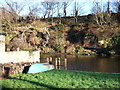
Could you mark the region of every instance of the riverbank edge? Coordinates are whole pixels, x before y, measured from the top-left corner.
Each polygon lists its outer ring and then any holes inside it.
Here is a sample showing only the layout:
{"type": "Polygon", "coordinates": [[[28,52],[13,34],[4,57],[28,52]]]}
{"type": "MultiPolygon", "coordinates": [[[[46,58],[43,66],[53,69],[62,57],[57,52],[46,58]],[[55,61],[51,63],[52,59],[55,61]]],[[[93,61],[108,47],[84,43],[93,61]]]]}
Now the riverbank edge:
{"type": "MultiPolygon", "coordinates": [[[[57,71],[64,72],[70,72],[75,73],[73,72],[78,72],[84,74],[82,73],[86,74],[90,74],[101,75],[112,75],[110,76],[114,75],[118,75],[120,78],[120,73],[113,73],[101,72],[97,72],[87,71],[73,70],[62,70],[55,69],[47,71],[43,72],[35,73],[33,74],[38,74],[47,72],[48,73],[53,71],[54,72],[59,72],[57,71]]],[[[12,77],[16,77],[20,75],[26,75],[24,74],[28,75],[28,73],[17,73],[14,75],[9,77],[8,79],[10,79],[12,77]]],[[[31,73],[31,75],[32,75],[32,74],[31,73]]]]}
{"type": "Polygon", "coordinates": [[[102,55],[104,54],[100,55],[95,53],[82,53],[84,52],[78,53],[60,53],[56,52],[52,53],[45,53],[41,52],[41,54],[48,54],[52,55],[56,54],[63,55],[76,55],[89,56],[120,56],[120,55],[113,53],[112,55],[112,53],[109,55],[102,55]]]}

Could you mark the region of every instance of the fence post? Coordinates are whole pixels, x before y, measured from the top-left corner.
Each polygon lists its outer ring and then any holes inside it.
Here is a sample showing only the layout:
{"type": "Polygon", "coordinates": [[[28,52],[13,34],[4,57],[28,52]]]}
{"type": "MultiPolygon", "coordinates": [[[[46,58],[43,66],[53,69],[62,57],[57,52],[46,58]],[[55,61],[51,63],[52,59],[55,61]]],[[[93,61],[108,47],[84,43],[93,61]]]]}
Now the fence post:
{"type": "Polygon", "coordinates": [[[58,67],[57,62],[57,58],[55,60],[55,64],[57,70],[57,65],[58,67]]]}
{"type": "Polygon", "coordinates": [[[49,63],[49,58],[47,58],[47,63],[49,63]]]}
{"type": "Polygon", "coordinates": [[[65,57],[64,61],[65,59],[65,70],[67,70],[67,59],[65,57]]]}
{"type": "Polygon", "coordinates": [[[58,58],[58,67],[59,65],[58,69],[60,69],[60,65],[61,61],[60,63],[60,58],[58,58]]]}

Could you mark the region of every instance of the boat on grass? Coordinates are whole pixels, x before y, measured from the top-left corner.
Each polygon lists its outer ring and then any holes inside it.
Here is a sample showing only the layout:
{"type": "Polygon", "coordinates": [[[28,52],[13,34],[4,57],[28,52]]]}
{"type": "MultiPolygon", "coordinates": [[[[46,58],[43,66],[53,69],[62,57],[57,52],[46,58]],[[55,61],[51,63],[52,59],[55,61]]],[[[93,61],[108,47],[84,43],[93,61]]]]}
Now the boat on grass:
{"type": "Polygon", "coordinates": [[[51,70],[55,69],[54,65],[52,65],[48,63],[41,63],[39,64],[33,64],[29,66],[26,66],[24,70],[23,69],[23,73],[37,73],[51,70]]]}

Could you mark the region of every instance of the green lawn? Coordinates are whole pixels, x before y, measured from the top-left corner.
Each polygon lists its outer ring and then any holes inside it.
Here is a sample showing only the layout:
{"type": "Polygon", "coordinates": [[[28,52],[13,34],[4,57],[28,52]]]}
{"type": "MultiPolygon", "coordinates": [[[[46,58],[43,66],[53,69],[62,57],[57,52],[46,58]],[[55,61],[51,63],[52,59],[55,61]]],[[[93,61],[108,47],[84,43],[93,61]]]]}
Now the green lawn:
{"type": "Polygon", "coordinates": [[[67,70],[51,70],[53,71],[49,71],[35,74],[24,74],[18,75],[15,77],[11,77],[11,79],[7,79],[1,80],[3,85],[2,84],[3,88],[120,88],[120,73],[118,74],[103,73],[93,72],[76,71],[69,70],[65,71],[67,70]]]}

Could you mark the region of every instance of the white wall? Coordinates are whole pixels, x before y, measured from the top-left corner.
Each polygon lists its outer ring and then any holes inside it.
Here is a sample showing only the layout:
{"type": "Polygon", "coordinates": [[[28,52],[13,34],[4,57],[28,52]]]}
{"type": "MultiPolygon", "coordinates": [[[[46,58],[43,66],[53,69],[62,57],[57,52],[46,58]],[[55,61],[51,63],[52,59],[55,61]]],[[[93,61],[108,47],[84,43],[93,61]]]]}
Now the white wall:
{"type": "Polygon", "coordinates": [[[5,52],[5,35],[2,35],[5,33],[0,33],[0,53],[3,52],[5,52]]]}
{"type": "Polygon", "coordinates": [[[14,51],[10,52],[6,52],[1,54],[0,57],[0,63],[6,63],[11,62],[15,63],[22,62],[38,62],[36,61],[40,62],[40,51],[35,51],[31,53],[28,51],[14,51]]]}
{"type": "Polygon", "coordinates": [[[30,51],[17,51],[5,52],[5,35],[7,34],[3,33],[0,33],[0,63],[7,63],[11,62],[15,63],[22,62],[38,62],[36,61],[40,62],[40,51],[28,52],[30,51]]]}

